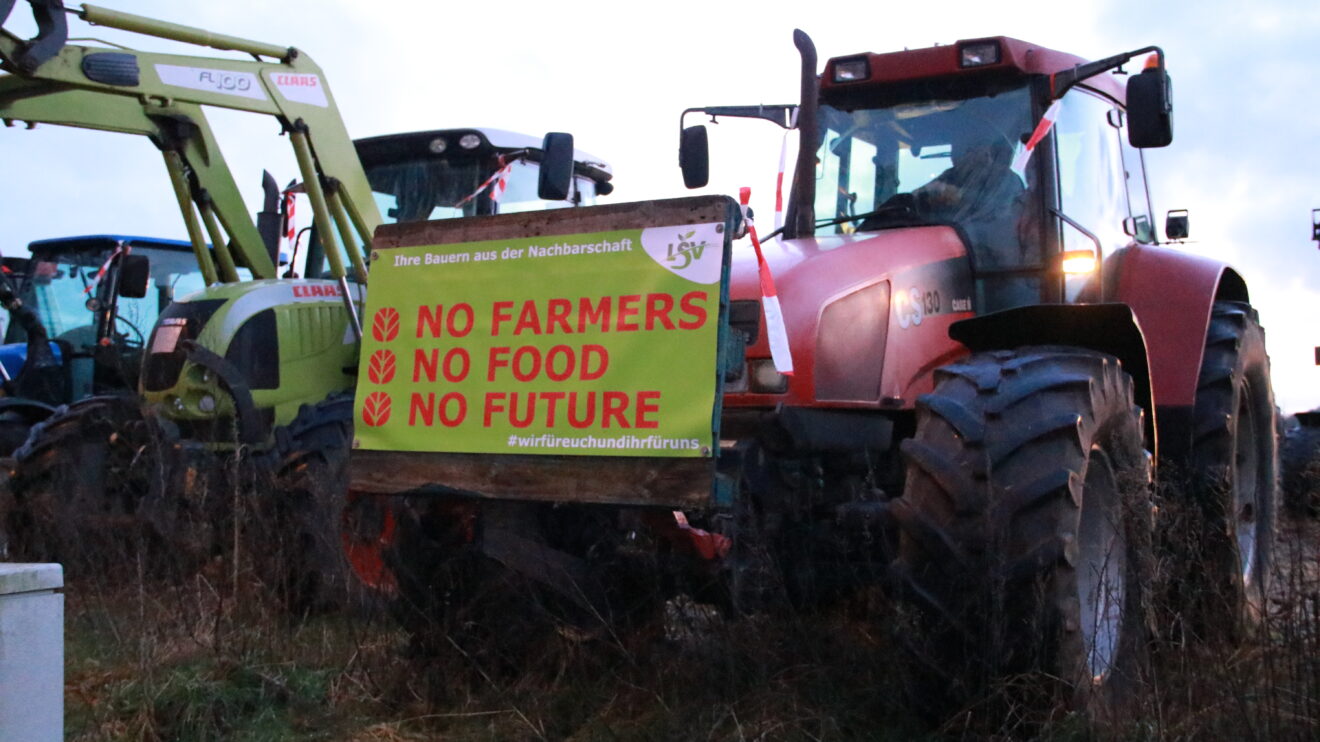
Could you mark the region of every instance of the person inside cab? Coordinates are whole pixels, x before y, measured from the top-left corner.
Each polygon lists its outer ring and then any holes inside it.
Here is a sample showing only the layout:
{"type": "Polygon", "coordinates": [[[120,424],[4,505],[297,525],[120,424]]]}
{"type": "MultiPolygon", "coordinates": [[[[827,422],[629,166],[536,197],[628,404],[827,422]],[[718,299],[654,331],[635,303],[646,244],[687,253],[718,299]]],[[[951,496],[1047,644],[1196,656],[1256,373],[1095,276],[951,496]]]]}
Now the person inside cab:
{"type": "Polygon", "coordinates": [[[1006,210],[1017,208],[1025,190],[1022,180],[1011,168],[1013,148],[1002,136],[991,134],[987,137],[958,136],[950,143],[952,166],[923,186],[914,191],[919,211],[931,217],[954,222],[982,221],[996,219],[1006,210]]]}

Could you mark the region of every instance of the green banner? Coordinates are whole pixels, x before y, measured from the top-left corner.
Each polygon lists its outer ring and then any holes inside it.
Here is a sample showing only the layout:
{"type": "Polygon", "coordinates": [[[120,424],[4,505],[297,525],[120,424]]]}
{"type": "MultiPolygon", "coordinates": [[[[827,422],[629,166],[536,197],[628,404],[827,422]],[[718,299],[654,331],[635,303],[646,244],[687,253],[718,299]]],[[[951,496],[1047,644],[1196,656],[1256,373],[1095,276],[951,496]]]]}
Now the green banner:
{"type": "Polygon", "coordinates": [[[712,420],[716,392],[720,286],[724,265],[724,225],[714,223],[377,250],[373,255],[355,407],[355,447],[364,450],[614,456],[710,457],[714,451],[712,420]]]}

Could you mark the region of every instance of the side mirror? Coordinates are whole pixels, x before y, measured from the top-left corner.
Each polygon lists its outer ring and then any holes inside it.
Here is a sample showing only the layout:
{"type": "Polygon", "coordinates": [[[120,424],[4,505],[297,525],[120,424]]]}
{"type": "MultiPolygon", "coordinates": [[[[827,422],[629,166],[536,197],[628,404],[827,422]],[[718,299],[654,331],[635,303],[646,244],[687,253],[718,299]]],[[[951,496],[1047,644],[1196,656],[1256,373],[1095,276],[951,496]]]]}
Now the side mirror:
{"type": "Polygon", "coordinates": [[[704,124],[685,128],[681,130],[679,161],[685,186],[690,189],[699,188],[709,184],[709,155],[708,134],[704,124]]]}
{"type": "Polygon", "coordinates": [[[147,295],[150,279],[150,262],[148,256],[128,254],[120,257],[119,262],[117,292],[120,296],[130,298],[142,298],[147,295]]]}
{"type": "Polygon", "coordinates": [[[1153,67],[1144,70],[1140,73],[1129,78],[1126,89],[1129,143],[1135,148],[1151,148],[1168,146],[1173,140],[1171,83],[1166,71],[1153,67]]]}
{"type": "Polygon", "coordinates": [[[1169,210],[1166,218],[1165,233],[1167,240],[1184,240],[1188,238],[1189,234],[1189,222],[1188,211],[1185,209],[1169,210]]]}
{"type": "Polygon", "coordinates": [[[570,133],[551,132],[546,134],[542,144],[542,158],[540,164],[538,182],[538,198],[548,201],[563,201],[571,199],[572,186],[574,159],[574,138],[570,133]]]}

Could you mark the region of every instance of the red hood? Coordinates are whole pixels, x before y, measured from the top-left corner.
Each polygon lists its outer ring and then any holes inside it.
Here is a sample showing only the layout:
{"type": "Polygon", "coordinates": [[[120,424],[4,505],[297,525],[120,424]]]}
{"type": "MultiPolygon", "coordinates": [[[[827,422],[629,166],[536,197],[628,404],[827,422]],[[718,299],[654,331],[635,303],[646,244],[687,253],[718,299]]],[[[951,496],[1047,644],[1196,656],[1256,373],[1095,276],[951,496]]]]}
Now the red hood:
{"type": "MultiPolygon", "coordinates": [[[[911,269],[938,261],[965,256],[966,249],[954,230],[948,227],[914,227],[880,232],[787,240],[771,240],[762,244],[762,250],[770,267],[792,341],[797,332],[814,328],[814,319],[830,299],[911,269]]],[[[734,244],[730,294],[732,300],[760,299],[756,256],[748,239],[734,244]]],[[[757,346],[764,350],[764,341],[757,346]]]]}
{"type": "MultiPolygon", "coordinates": [[[[914,286],[932,288],[931,269],[939,262],[966,258],[966,248],[952,227],[930,226],[785,241],[772,240],[762,246],[775,281],[793,357],[794,373],[787,395],[733,394],[725,398],[734,406],[759,406],[779,404],[865,406],[911,403],[930,371],[921,363],[930,359],[947,359],[962,347],[947,338],[947,324],[969,314],[950,311],[911,324],[906,316],[894,316],[889,306],[890,286],[894,285],[894,301],[905,302],[914,286]],[[847,317],[844,327],[819,328],[830,307],[840,307],[835,316],[847,317]],[[901,329],[903,352],[891,359],[886,339],[901,329]],[[885,367],[885,379],[879,379],[882,362],[885,367]]],[[[755,253],[746,239],[734,246],[730,294],[732,300],[759,300],[761,296],[755,253]]],[[[771,353],[764,328],[747,352],[748,358],[768,358],[771,353]]]]}

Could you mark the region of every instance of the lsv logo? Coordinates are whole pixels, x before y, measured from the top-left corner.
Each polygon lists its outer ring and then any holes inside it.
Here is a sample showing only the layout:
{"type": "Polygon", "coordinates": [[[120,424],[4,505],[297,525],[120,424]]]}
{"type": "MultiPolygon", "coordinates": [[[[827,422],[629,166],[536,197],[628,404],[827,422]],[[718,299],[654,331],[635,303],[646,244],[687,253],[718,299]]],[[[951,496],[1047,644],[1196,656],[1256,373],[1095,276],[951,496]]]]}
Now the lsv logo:
{"type": "Polygon", "coordinates": [[[659,266],[672,273],[696,284],[712,284],[720,282],[725,237],[722,224],[705,224],[673,225],[642,229],[641,242],[647,256],[659,266]]]}
{"type": "Polygon", "coordinates": [[[679,244],[669,243],[666,261],[677,264],[673,267],[677,270],[683,270],[695,260],[700,260],[707,244],[704,239],[699,242],[692,240],[696,233],[695,230],[678,235],[679,244]]]}

